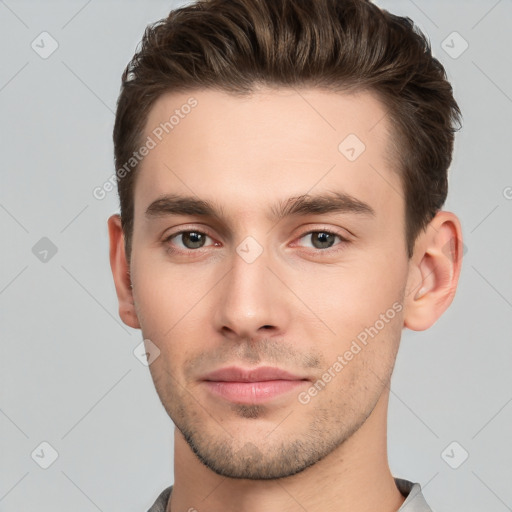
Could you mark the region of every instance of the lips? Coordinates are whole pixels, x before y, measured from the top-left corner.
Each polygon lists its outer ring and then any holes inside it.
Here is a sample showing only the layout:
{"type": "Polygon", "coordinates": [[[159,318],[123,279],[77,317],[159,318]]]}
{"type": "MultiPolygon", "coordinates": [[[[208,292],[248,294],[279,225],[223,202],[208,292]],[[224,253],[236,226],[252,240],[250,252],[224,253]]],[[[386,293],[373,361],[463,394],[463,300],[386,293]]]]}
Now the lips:
{"type": "Polygon", "coordinates": [[[307,383],[308,379],[274,367],[262,367],[254,369],[246,369],[239,367],[227,367],[212,372],[206,375],[201,379],[210,393],[231,402],[243,404],[254,404],[269,401],[297,389],[307,383]]]}
{"type": "Polygon", "coordinates": [[[236,382],[257,382],[279,380],[286,380],[290,381],[297,380],[308,380],[303,377],[298,376],[281,369],[273,367],[262,367],[254,369],[246,369],[232,366],[214,371],[206,375],[202,380],[211,381],[236,382]]]}

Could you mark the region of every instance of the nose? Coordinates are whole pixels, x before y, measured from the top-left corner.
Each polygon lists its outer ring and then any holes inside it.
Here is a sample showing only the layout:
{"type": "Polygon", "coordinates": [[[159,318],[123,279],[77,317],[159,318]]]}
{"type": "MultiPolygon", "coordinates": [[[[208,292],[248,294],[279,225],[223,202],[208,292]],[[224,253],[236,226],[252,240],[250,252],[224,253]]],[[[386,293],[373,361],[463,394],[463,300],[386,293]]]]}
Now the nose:
{"type": "Polygon", "coordinates": [[[216,327],[225,336],[234,340],[242,339],[250,339],[255,336],[274,336],[282,333],[287,329],[290,316],[290,310],[286,302],[291,299],[286,295],[286,289],[282,282],[276,277],[276,271],[266,251],[265,250],[252,262],[247,261],[237,252],[233,252],[231,269],[222,281],[222,286],[217,290],[218,296],[215,318],[216,327]]]}

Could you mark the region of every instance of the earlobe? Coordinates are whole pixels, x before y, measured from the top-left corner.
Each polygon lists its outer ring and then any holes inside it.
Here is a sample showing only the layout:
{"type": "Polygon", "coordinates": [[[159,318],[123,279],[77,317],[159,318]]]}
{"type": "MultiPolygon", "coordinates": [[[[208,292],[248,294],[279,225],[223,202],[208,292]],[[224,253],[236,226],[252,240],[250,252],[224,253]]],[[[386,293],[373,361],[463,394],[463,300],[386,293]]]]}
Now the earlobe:
{"type": "Polygon", "coordinates": [[[420,235],[415,246],[415,251],[410,263],[407,287],[408,292],[405,299],[404,327],[418,331],[427,329],[433,325],[450,305],[455,295],[461,268],[463,251],[462,232],[459,220],[452,212],[440,211],[429,224],[425,232],[420,235]]]}
{"type": "Polygon", "coordinates": [[[108,220],[108,226],[110,245],[110,263],[117,295],[119,304],[119,315],[122,321],[127,325],[135,329],[140,329],[140,325],[136,313],[134,304],[130,274],[130,270],[125,253],[124,236],[122,229],[120,215],[114,214],[108,220]]]}

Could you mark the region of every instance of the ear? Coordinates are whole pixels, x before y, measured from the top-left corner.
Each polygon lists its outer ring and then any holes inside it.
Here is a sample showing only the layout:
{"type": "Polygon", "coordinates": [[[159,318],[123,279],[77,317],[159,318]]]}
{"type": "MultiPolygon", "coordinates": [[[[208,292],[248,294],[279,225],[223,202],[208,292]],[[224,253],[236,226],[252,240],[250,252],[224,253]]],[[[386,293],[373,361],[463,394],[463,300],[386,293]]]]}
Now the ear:
{"type": "Polygon", "coordinates": [[[126,259],[124,234],[122,228],[120,215],[116,214],[109,217],[108,222],[108,227],[110,243],[110,263],[119,304],[119,315],[122,321],[127,325],[135,329],[140,329],[140,325],[136,314],[133,297],[130,274],[130,269],[126,259]]]}
{"type": "Polygon", "coordinates": [[[461,225],[455,214],[445,211],[439,211],[416,241],[414,253],[409,263],[409,271],[406,289],[404,321],[404,327],[417,331],[425,330],[432,326],[449,306],[454,298],[461,269],[464,248],[461,225]]]}

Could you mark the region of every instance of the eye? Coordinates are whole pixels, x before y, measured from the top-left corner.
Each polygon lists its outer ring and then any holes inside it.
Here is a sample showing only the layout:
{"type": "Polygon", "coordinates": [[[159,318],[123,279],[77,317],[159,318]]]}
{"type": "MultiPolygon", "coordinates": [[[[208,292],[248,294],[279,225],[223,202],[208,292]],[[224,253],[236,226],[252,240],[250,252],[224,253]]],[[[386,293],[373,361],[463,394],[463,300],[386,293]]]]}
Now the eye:
{"type": "Polygon", "coordinates": [[[170,244],[173,239],[177,240],[182,243],[173,243],[177,248],[183,250],[190,250],[199,249],[205,246],[206,240],[211,238],[203,232],[192,230],[187,231],[185,230],[173,234],[166,238],[165,242],[170,244]]]}
{"type": "MultiPolygon", "coordinates": [[[[213,239],[205,233],[197,230],[183,230],[172,234],[165,238],[164,243],[169,246],[169,251],[184,252],[190,252],[207,247],[207,240],[213,243],[213,239]]],[[[297,245],[304,247],[308,247],[322,251],[326,251],[336,245],[343,246],[350,241],[339,234],[329,230],[324,229],[306,232],[298,240],[306,240],[309,236],[310,244],[297,243],[297,245]],[[336,244],[336,239],[340,242],[336,244]]],[[[216,241],[213,245],[219,245],[216,241]]]]}
{"type": "Polygon", "coordinates": [[[340,235],[331,231],[327,230],[318,230],[316,231],[311,231],[302,235],[301,239],[309,237],[311,242],[311,246],[315,249],[319,249],[323,250],[331,248],[334,244],[337,237],[341,243],[336,245],[341,245],[345,242],[350,242],[340,235]]]}

